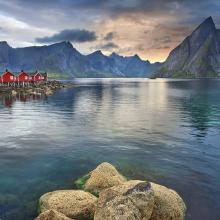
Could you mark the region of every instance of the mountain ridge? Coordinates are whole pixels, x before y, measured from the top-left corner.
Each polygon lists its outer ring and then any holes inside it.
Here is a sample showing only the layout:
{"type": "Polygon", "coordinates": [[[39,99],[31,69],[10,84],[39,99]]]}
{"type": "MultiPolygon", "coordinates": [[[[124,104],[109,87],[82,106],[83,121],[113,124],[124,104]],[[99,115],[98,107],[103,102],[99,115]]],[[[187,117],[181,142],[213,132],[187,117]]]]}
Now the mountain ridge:
{"type": "Polygon", "coordinates": [[[96,51],[90,54],[86,55],[81,54],[70,42],[66,41],[61,42],[49,45],[18,48],[13,48],[5,41],[0,41],[0,71],[4,71],[6,68],[16,72],[22,69],[26,71],[33,71],[37,70],[42,71],[46,71],[49,73],[65,74],[71,77],[149,77],[153,72],[161,63],[152,64],[148,61],[141,60],[139,56],[136,55],[128,57],[121,56],[115,53],[108,56],[104,55],[101,51],[96,51]],[[128,67],[131,62],[136,67],[134,68],[128,67]]]}

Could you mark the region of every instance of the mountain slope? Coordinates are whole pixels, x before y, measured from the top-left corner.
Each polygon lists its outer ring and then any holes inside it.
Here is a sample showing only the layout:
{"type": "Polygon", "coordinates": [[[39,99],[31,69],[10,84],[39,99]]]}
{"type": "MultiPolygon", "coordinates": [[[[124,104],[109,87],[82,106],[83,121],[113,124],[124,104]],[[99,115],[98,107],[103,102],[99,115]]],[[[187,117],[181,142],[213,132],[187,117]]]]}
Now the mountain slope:
{"type": "Polygon", "coordinates": [[[173,50],[172,50],[164,64],[162,66],[159,72],[159,75],[165,77],[200,77],[217,76],[220,71],[220,39],[219,30],[216,28],[212,18],[209,17],[193,31],[191,35],[186,38],[182,43],[173,50]]]}
{"type": "Polygon", "coordinates": [[[135,56],[131,57],[123,57],[116,54],[110,56],[106,56],[101,53],[101,51],[97,51],[91,54],[86,56],[81,54],[73,47],[71,43],[67,42],[63,42],[54,44],[48,46],[44,46],[20,48],[12,48],[5,41],[0,43],[0,71],[4,71],[6,68],[16,72],[22,69],[26,71],[33,71],[37,70],[42,71],[46,71],[49,73],[55,73],[68,75],[72,77],[140,77],[146,77],[150,75],[154,71],[156,66],[135,56]]]}

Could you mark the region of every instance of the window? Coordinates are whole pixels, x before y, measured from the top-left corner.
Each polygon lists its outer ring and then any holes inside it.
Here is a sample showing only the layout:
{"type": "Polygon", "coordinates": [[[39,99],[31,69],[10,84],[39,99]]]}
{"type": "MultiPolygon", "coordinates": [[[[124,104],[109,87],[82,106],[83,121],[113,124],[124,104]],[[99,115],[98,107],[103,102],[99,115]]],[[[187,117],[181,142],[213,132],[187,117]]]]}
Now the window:
{"type": "Polygon", "coordinates": [[[27,80],[27,78],[29,77],[25,76],[25,80],[27,80]]]}
{"type": "Polygon", "coordinates": [[[12,76],[10,76],[10,80],[13,80],[15,78],[12,76]]]}

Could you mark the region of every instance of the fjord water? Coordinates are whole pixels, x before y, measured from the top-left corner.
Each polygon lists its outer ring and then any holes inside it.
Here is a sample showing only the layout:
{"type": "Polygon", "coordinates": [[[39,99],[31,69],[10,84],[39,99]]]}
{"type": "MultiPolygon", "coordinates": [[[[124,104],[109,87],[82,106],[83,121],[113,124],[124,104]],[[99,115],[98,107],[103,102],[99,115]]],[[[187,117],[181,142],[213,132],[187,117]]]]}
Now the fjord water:
{"type": "Polygon", "coordinates": [[[176,190],[183,197],[188,209],[186,219],[201,220],[215,220],[220,219],[220,99],[220,80],[178,80],[116,79],[85,79],[76,81],[82,85],[75,88],[57,91],[53,96],[47,98],[43,97],[1,97],[0,116],[0,220],[32,220],[37,214],[37,200],[43,193],[54,190],[74,187],[73,181],[90,170],[103,161],[107,161],[115,165],[122,173],[130,178],[145,179],[163,184],[176,190]]]}

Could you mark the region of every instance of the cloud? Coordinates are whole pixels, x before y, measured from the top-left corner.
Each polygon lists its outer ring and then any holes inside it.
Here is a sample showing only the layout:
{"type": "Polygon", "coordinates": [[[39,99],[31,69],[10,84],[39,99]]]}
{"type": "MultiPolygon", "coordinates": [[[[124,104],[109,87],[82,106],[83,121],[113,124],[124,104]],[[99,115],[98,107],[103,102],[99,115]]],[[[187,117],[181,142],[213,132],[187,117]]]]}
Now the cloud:
{"type": "Polygon", "coordinates": [[[93,31],[84,30],[76,29],[65,29],[67,30],[62,30],[62,31],[51,36],[48,36],[40,38],[36,38],[35,41],[38,43],[51,43],[63,41],[68,41],[80,43],[87,42],[91,42],[97,40],[97,37],[95,32],[93,31]]]}
{"type": "Polygon", "coordinates": [[[110,50],[114,49],[118,49],[120,47],[118,45],[112,42],[108,42],[110,43],[96,45],[94,48],[95,49],[101,50],[99,49],[101,49],[109,51],[110,50]]]}
{"type": "Polygon", "coordinates": [[[74,46],[83,53],[89,54],[97,46],[113,49],[104,49],[109,51],[114,49],[121,52],[121,55],[131,55],[138,53],[141,57],[155,61],[164,60],[172,49],[178,45],[188,34],[207,17],[212,15],[218,28],[220,25],[220,0],[119,0],[57,0],[40,0],[36,1],[24,0],[9,0],[11,1],[0,0],[0,20],[2,21],[0,26],[4,28],[4,31],[0,31],[0,40],[6,40],[16,46],[44,44],[67,40],[74,42],[74,46]],[[93,30],[93,37],[82,40],[74,34],[73,38],[59,30],[70,30],[74,27],[74,30],[93,30]],[[112,40],[116,46],[121,45],[118,49],[113,45],[111,45],[112,40]],[[160,40],[155,42],[155,38],[160,40]],[[117,33],[116,37],[113,33],[117,33]],[[3,19],[3,16],[8,18],[3,19]],[[170,39],[166,38],[168,35],[170,39]],[[157,50],[164,47],[164,49],[157,50]]]}
{"type": "Polygon", "coordinates": [[[170,49],[170,46],[160,46],[162,47],[158,46],[160,47],[153,48],[157,50],[166,49],[170,49]]]}
{"type": "Polygon", "coordinates": [[[108,32],[104,38],[104,40],[108,41],[112,41],[114,38],[116,33],[114,32],[109,32],[109,34],[108,32]]]}

